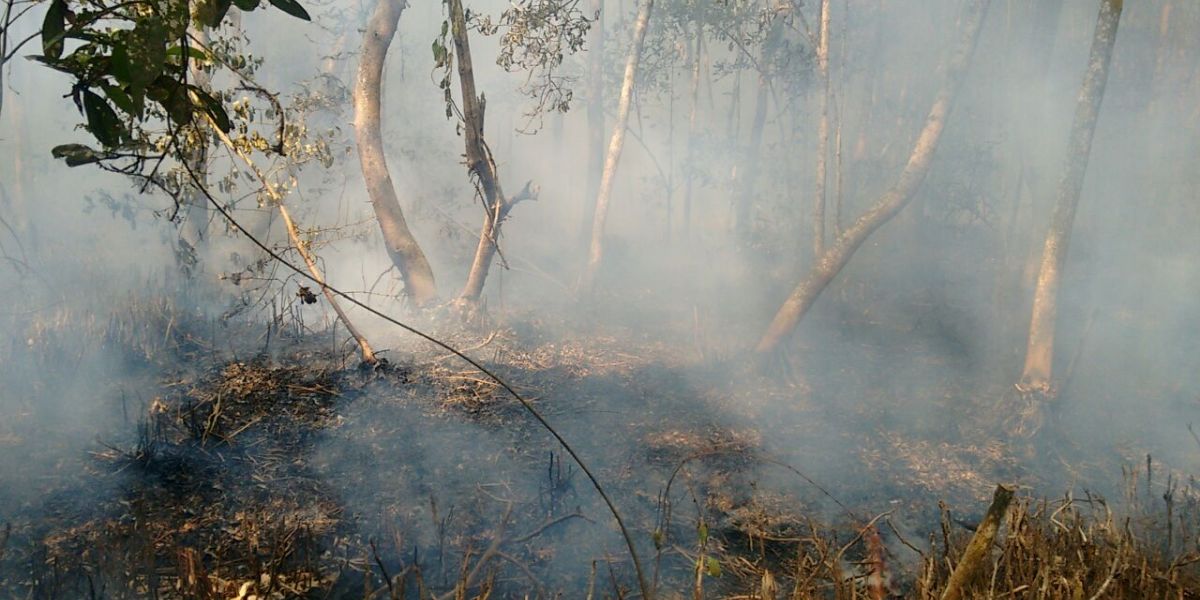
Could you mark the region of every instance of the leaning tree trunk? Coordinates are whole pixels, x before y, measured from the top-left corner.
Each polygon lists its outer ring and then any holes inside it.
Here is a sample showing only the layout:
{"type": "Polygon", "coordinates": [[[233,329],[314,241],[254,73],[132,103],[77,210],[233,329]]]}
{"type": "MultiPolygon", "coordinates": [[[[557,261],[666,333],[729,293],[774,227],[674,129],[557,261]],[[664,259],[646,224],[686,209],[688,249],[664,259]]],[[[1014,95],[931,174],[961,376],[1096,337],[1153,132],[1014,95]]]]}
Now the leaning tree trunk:
{"type": "Polygon", "coordinates": [[[632,42],[624,72],[618,107],[618,111],[606,156],[596,199],[588,258],[580,288],[585,292],[590,292],[603,257],[603,237],[609,202],[616,170],[622,150],[632,101],[634,82],[653,5],[654,0],[643,0],[635,23],[632,42]]]}
{"type": "Polygon", "coordinates": [[[814,258],[823,255],[825,239],[827,173],[829,132],[829,114],[830,94],[829,57],[830,0],[821,0],[816,55],[818,74],[821,87],[819,105],[817,144],[817,153],[812,231],[813,239],[814,258]]]}
{"type": "Polygon", "coordinates": [[[780,308],[755,348],[755,353],[764,354],[772,352],[793,329],[828,285],[844,267],[856,251],[870,235],[898,214],[914,196],[928,171],[947,118],[971,61],[984,17],[991,0],[974,0],[965,16],[961,39],[946,68],[945,80],[930,110],[926,122],[913,147],[907,164],[896,182],[828,248],[824,251],[806,276],[795,288],[780,308]]]}
{"type": "Polygon", "coordinates": [[[1034,297],[1025,363],[1018,389],[1025,393],[1036,392],[1047,396],[1052,395],[1052,374],[1058,292],[1068,250],[1073,223],[1080,198],[1090,154],[1094,132],[1103,98],[1124,0],[1102,0],[1091,49],[1087,71],[1079,94],[1071,132],[1064,172],[1058,186],[1057,201],[1045,242],[1034,297]]]}
{"type": "Polygon", "coordinates": [[[417,306],[427,306],[435,302],[438,296],[433,272],[428,261],[406,223],[386,163],[381,134],[381,82],[386,53],[395,34],[399,18],[406,5],[405,0],[379,0],[365,31],[358,73],[353,93],[355,114],[354,121],[361,168],[389,256],[400,272],[408,295],[417,306]]]}
{"type": "Polygon", "coordinates": [[[477,179],[485,210],[485,217],[480,233],[477,248],[467,281],[457,301],[463,307],[473,309],[481,296],[492,260],[496,254],[501,227],[513,206],[527,195],[509,198],[504,195],[498,179],[497,168],[483,135],[485,107],[476,93],[466,20],[461,0],[448,0],[455,55],[461,90],[466,163],[469,171],[477,179]]]}

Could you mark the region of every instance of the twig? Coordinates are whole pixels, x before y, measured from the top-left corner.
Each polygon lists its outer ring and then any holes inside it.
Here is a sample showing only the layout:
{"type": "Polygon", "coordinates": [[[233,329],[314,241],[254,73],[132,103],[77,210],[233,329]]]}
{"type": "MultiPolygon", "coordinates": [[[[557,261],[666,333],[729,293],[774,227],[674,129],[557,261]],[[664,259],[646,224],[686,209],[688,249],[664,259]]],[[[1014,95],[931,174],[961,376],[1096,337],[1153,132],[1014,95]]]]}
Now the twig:
{"type": "Polygon", "coordinates": [[[1099,600],[1103,595],[1113,580],[1123,557],[1122,556],[1122,549],[1119,545],[1108,574],[1106,578],[1098,589],[1090,598],[1090,600],[1099,600]]]}
{"type": "Polygon", "coordinates": [[[528,534],[512,540],[511,542],[517,544],[526,542],[536,537],[551,527],[574,518],[578,518],[590,522],[592,521],[581,513],[576,512],[551,520],[547,521],[528,534]]]}
{"type": "MultiPolygon", "coordinates": [[[[498,330],[493,330],[485,340],[479,344],[468,348],[464,348],[461,352],[469,352],[477,350],[487,346],[498,336],[498,330]]],[[[430,366],[448,358],[452,358],[456,356],[453,352],[433,359],[429,361],[423,366],[430,366]]],[[[490,386],[492,382],[488,382],[490,386]]]]}
{"type": "Polygon", "coordinates": [[[1015,493],[1015,488],[999,484],[995,490],[992,503],[964,552],[960,561],[951,574],[940,600],[959,600],[964,597],[966,587],[975,577],[989,553],[996,534],[1003,520],[1015,493]]]}

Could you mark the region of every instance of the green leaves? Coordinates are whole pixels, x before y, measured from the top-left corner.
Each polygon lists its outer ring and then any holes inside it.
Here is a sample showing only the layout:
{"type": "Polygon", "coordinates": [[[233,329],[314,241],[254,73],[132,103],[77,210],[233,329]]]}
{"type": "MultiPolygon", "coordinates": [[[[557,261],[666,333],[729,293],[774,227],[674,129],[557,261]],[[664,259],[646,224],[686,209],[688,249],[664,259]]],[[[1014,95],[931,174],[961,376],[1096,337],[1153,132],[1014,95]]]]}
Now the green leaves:
{"type": "Polygon", "coordinates": [[[90,90],[83,90],[83,106],[87,121],[87,127],[102,144],[107,147],[119,146],[124,128],[117,114],[103,98],[90,90]]]}
{"type": "MultiPolygon", "coordinates": [[[[70,77],[70,95],[85,120],[86,129],[96,138],[91,147],[67,144],[56,149],[55,156],[66,160],[72,166],[108,160],[158,148],[152,141],[165,127],[168,135],[179,135],[179,128],[211,122],[213,128],[228,132],[234,128],[222,94],[190,84],[191,71],[199,62],[206,71],[223,66],[240,72],[254,58],[219,46],[216,50],[188,41],[188,28],[218,28],[224,23],[232,6],[250,12],[269,3],[286,14],[308,21],[312,18],[298,0],[43,0],[46,9],[41,32],[42,51],[34,59],[70,77]]],[[[205,144],[204,136],[185,134],[186,143],[205,144]]]]}
{"type": "Polygon", "coordinates": [[[446,47],[439,39],[435,39],[432,43],[432,51],[435,62],[434,68],[436,69],[448,66],[449,62],[449,53],[446,47]]]}
{"type": "Polygon", "coordinates": [[[49,58],[57,59],[62,56],[64,49],[64,41],[66,29],[66,19],[68,12],[65,0],[52,0],[45,16],[42,28],[42,38],[43,54],[49,58]]]}
{"type": "Polygon", "coordinates": [[[233,3],[232,0],[203,0],[196,5],[194,17],[198,25],[215,29],[221,25],[233,3]]]}
{"type": "Polygon", "coordinates": [[[721,565],[717,558],[713,557],[706,557],[705,572],[711,577],[720,577],[722,573],[721,565]]]}
{"type": "Polygon", "coordinates": [[[209,114],[214,124],[223,132],[228,133],[231,129],[232,125],[230,119],[221,102],[217,98],[200,88],[193,86],[189,86],[195,103],[209,114]]]}
{"type": "Polygon", "coordinates": [[[141,114],[146,88],[162,74],[167,56],[167,45],[168,41],[166,28],[158,18],[148,18],[140,23],[132,30],[119,37],[113,48],[111,74],[116,80],[128,86],[131,103],[137,116],[141,114]]]}
{"type": "Polygon", "coordinates": [[[306,21],[311,21],[311,18],[306,10],[295,0],[269,0],[272,5],[288,14],[306,21]]]}
{"type": "Polygon", "coordinates": [[[54,147],[51,152],[54,158],[65,159],[66,164],[71,167],[98,162],[102,157],[97,151],[88,146],[80,144],[65,144],[54,147]]]}

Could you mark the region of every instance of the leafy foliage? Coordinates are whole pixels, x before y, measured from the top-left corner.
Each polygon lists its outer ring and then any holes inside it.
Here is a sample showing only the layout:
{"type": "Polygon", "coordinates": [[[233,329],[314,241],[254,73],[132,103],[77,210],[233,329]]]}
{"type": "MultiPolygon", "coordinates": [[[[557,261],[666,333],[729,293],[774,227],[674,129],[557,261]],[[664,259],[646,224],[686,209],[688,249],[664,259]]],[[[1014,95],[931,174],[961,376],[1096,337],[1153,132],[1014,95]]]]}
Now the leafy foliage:
{"type": "MultiPolygon", "coordinates": [[[[531,123],[550,111],[567,112],[573,99],[572,84],[576,78],[561,73],[565,58],[583,50],[590,27],[599,15],[587,16],[579,8],[580,0],[516,0],[497,18],[469,10],[464,13],[468,27],[486,36],[500,34],[500,48],[496,64],[508,72],[524,72],[528,75],[519,90],[533,101],[533,105],[525,114],[531,123]]],[[[436,70],[443,71],[438,86],[443,91],[447,119],[455,115],[455,107],[451,92],[451,73],[454,58],[449,37],[449,21],[443,21],[440,32],[431,45],[436,70]]]]}
{"type": "MultiPolygon", "coordinates": [[[[32,58],[73,78],[70,95],[86,121],[86,128],[105,150],[143,153],[151,150],[144,136],[138,135],[139,126],[149,120],[163,119],[174,130],[210,121],[227,133],[232,123],[221,99],[189,79],[195,66],[209,64],[213,60],[195,32],[222,26],[232,5],[246,12],[257,8],[260,0],[202,0],[190,6],[187,0],[50,0],[41,28],[42,53],[32,58]]],[[[54,154],[73,166],[91,163],[75,144],[56,148],[54,154]]],[[[309,15],[296,0],[269,0],[272,5],[290,15],[307,20],[309,15]]],[[[92,149],[90,158],[104,155],[92,149]]]]}

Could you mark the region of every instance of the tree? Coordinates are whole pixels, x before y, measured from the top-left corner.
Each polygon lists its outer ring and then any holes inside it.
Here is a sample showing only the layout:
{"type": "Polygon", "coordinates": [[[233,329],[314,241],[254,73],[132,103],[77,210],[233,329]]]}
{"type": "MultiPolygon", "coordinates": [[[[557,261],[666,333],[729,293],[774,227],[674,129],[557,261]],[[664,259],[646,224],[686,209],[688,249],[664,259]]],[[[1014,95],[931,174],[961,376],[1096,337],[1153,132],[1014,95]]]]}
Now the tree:
{"type": "Polygon", "coordinates": [[[583,189],[584,199],[581,214],[580,241],[587,241],[590,236],[594,211],[594,202],[599,189],[604,160],[604,56],[605,38],[603,0],[591,0],[591,8],[596,18],[590,33],[590,42],[588,61],[588,96],[587,101],[588,153],[587,162],[588,166],[587,187],[583,189]]]}
{"type": "Polygon", "coordinates": [[[760,355],[771,353],[794,328],[833,279],[837,276],[868,237],[898,214],[914,197],[929,170],[934,154],[957,95],[972,59],[982,23],[991,0],[972,0],[964,17],[960,40],[946,67],[945,79],[930,109],[924,127],[915,141],[907,163],[896,182],[822,253],[808,273],[796,286],[777,312],[755,347],[755,352],[760,355]]]}
{"type": "Polygon", "coordinates": [[[616,118],[605,159],[595,205],[588,257],[580,287],[585,292],[590,292],[603,257],[603,239],[610,197],[617,167],[620,159],[632,101],[634,83],[654,0],[643,0],[635,22],[632,42],[625,67],[616,118]]]}
{"type": "Polygon", "coordinates": [[[1059,181],[1056,204],[1044,245],[1034,296],[1024,368],[1017,388],[1024,394],[1035,394],[1045,397],[1053,396],[1052,374],[1058,293],[1065,264],[1074,220],[1080,199],[1089,160],[1095,128],[1103,99],[1120,19],[1123,9],[1123,0],[1102,0],[1092,43],[1088,65],[1077,102],[1062,177],[1059,181]]]}
{"type": "Polygon", "coordinates": [[[355,113],[354,123],[361,167],[368,191],[388,253],[401,275],[409,298],[418,307],[428,306],[437,301],[438,293],[433,271],[419,244],[408,227],[398,200],[386,162],[381,133],[381,90],[382,74],[387,51],[395,34],[399,19],[406,5],[405,0],[379,0],[367,26],[364,36],[359,68],[353,94],[355,113]]]}
{"type": "Polygon", "coordinates": [[[829,0],[821,0],[819,10],[819,23],[816,54],[820,91],[817,149],[813,219],[813,241],[814,257],[819,257],[823,253],[825,241],[827,170],[829,135],[830,78],[829,71],[829,42],[831,9],[829,0]]]}
{"type": "MultiPolygon", "coordinates": [[[[496,164],[484,137],[485,102],[483,96],[476,91],[467,22],[461,0],[448,0],[450,26],[461,96],[461,119],[464,132],[465,154],[468,172],[475,179],[485,212],[477,246],[466,283],[457,300],[466,315],[474,312],[480,299],[492,261],[496,254],[502,225],[515,205],[521,200],[535,197],[536,191],[527,183],[523,192],[511,198],[503,193],[496,164]]],[[[449,54],[435,45],[435,59],[448,70],[451,59],[449,54]]],[[[442,88],[449,92],[449,74],[443,80],[442,88]]]]}

